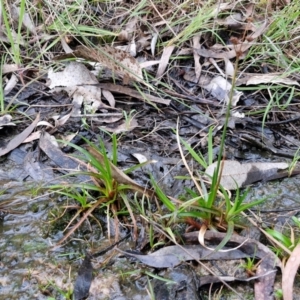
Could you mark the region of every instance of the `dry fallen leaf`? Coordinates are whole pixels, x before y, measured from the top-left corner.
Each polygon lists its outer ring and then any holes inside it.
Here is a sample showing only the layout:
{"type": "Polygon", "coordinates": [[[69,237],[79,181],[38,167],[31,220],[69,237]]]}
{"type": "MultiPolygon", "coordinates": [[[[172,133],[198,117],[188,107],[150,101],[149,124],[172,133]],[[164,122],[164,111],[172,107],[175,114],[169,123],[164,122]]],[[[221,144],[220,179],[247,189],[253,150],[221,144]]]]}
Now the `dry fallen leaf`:
{"type": "MultiPolygon", "coordinates": [[[[258,181],[263,180],[268,180],[275,179],[277,174],[279,170],[287,169],[289,165],[286,163],[272,163],[268,162],[248,163],[242,164],[237,161],[231,160],[226,160],[221,162],[223,165],[222,172],[220,184],[225,188],[230,190],[234,190],[241,187],[246,186],[258,181]]],[[[217,161],[209,166],[207,168],[205,172],[208,176],[212,177],[217,165],[217,161]]]]}
{"type": "Polygon", "coordinates": [[[294,249],[286,264],[283,269],[282,283],[282,287],[284,300],[293,300],[293,286],[296,274],[300,265],[300,244],[298,244],[294,249]]]}
{"type": "Polygon", "coordinates": [[[234,74],[235,69],[232,63],[229,59],[225,58],[224,57],[225,65],[225,73],[228,77],[229,76],[233,77],[234,75],[234,74]]]}
{"type": "Polygon", "coordinates": [[[98,80],[96,78],[83,64],[76,62],[70,62],[62,72],[55,72],[51,68],[48,73],[48,78],[50,79],[49,88],[56,92],[65,91],[67,92],[69,96],[73,98],[73,115],[80,115],[82,103],[84,103],[87,111],[95,112],[99,107],[106,107],[101,101],[101,89],[98,84],[98,80]]]}
{"type": "Polygon", "coordinates": [[[137,159],[140,164],[143,163],[147,162],[148,160],[148,159],[145,155],[138,153],[132,153],[131,155],[137,159]]]}
{"type": "Polygon", "coordinates": [[[107,46],[97,49],[92,49],[81,45],[77,47],[75,51],[69,54],[65,54],[54,58],[57,60],[74,57],[81,58],[91,61],[99,62],[100,63],[113,72],[113,76],[119,75],[123,76],[123,80],[126,81],[131,80],[143,82],[143,78],[142,69],[137,60],[126,52],[112,47],[107,46]]]}
{"type": "Polygon", "coordinates": [[[18,79],[16,75],[14,74],[13,73],[10,79],[6,84],[4,90],[4,95],[8,95],[16,85],[18,83],[18,79]]]}
{"type": "Polygon", "coordinates": [[[155,32],[152,36],[151,43],[151,52],[152,56],[155,56],[155,50],[158,38],[158,34],[156,33],[155,32]]]}
{"type": "Polygon", "coordinates": [[[0,148],[0,156],[2,156],[8,153],[12,150],[19,146],[31,133],[34,129],[39,121],[40,115],[39,113],[38,113],[35,120],[33,121],[31,125],[30,125],[22,132],[16,136],[11,140],[9,142],[6,146],[0,148]]]}
{"type": "MultiPolygon", "coordinates": [[[[202,67],[200,61],[200,57],[196,50],[193,54],[194,58],[195,71],[196,77],[196,81],[198,84],[201,75],[202,67]]],[[[195,35],[193,38],[193,46],[194,50],[200,49],[200,35],[195,35]]]]}
{"type": "Polygon", "coordinates": [[[20,67],[16,64],[4,64],[2,67],[2,75],[9,73],[15,72],[19,70],[20,67]]]}
{"type": "Polygon", "coordinates": [[[67,53],[72,53],[73,51],[67,43],[66,40],[66,36],[62,36],[61,39],[61,43],[62,47],[66,54],[67,53]]]}
{"type": "Polygon", "coordinates": [[[225,252],[215,252],[214,250],[210,250],[206,249],[200,245],[191,245],[179,246],[175,245],[162,248],[148,255],[138,254],[128,251],[124,251],[117,249],[121,253],[135,258],[147,265],[156,268],[172,268],[178,265],[182,262],[192,260],[224,260],[241,259],[250,256],[237,249],[231,251],[225,252]]]}
{"type": "Polygon", "coordinates": [[[109,91],[104,89],[103,88],[102,93],[105,98],[109,103],[111,107],[115,107],[115,102],[116,102],[114,97],[112,93],[109,91]]]}
{"type": "Polygon", "coordinates": [[[270,249],[270,253],[267,253],[262,259],[256,270],[256,274],[259,278],[255,282],[254,287],[255,295],[255,299],[272,300],[274,300],[274,284],[276,276],[276,271],[274,269],[274,254],[270,249]],[[272,270],[275,271],[275,272],[272,272],[272,270]]]}
{"type": "Polygon", "coordinates": [[[229,16],[225,18],[218,18],[216,21],[218,24],[227,26],[228,28],[242,30],[250,30],[254,31],[256,27],[252,25],[248,20],[253,16],[255,17],[254,11],[255,7],[254,3],[250,3],[250,4],[239,7],[237,12],[233,13],[232,11],[229,16]]]}
{"type": "Polygon", "coordinates": [[[211,58],[231,59],[236,57],[238,52],[239,56],[238,54],[239,59],[243,58],[246,51],[252,46],[256,44],[255,39],[261,35],[267,28],[268,26],[268,22],[263,22],[260,27],[256,27],[254,32],[250,35],[246,37],[245,41],[239,43],[239,44],[235,45],[225,46],[230,50],[226,51],[226,50],[217,52],[212,49],[204,49],[204,48],[196,50],[199,55],[204,57],[211,58]]]}
{"type": "Polygon", "coordinates": [[[124,120],[122,123],[115,127],[109,126],[111,127],[105,126],[101,126],[100,128],[113,133],[118,134],[123,132],[127,132],[131,131],[137,127],[138,127],[138,123],[136,119],[133,117],[127,120],[124,120]]]}
{"type": "Polygon", "coordinates": [[[132,17],[131,19],[126,22],[125,28],[121,30],[118,36],[118,40],[125,42],[131,41],[135,34],[136,34],[137,28],[137,24],[139,20],[139,18],[137,17],[132,17]]]}
{"type": "MultiPolygon", "coordinates": [[[[41,135],[41,131],[38,130],[34,132],[29,135],[22,143],[28,143],[34,140],[39,140],[41,135]]],[[[38,124],[37,125],[38,127],[38,124]]]]}
{"type": "MultiPolygon", "coordinates": [[[[30,15],[28,13],[24,13],[22,17],[22,25],[30,31],[31,33],[36,34],[36,29],[34,24],[31,19],[30,15]]],[[[21,10],[20,8],[15,6],[16,5],[12,5],[11,8],[11,14],[13,18],[16,22],[19,22],[21,10]]]]}
{"type": "MultiPolygon", "coordinates": [[[[230,96],[232,87],[232,84],[226,80],[226,79],[221,76],[216,76],[207,84],[202,84],[202,83],[201,79],[199,82],[200,87],[201,86],[209,92],[212,93],[210,94],[219,100],[219,101],[223,102],[223,101],[227,104],[229,104],[230,100],[230,96]]],[[[232,98],[231,103],[232,106],[236,106],[240,98],[243,94],[243,93],[238,91],[234,89],[232,98]]]]}
{"type": "Polygon", "coordinates": [[[50,89],[52,89],[56,87],[72,87],[82,85],[88,85],[97,84],[98,82],[97,78],[81,63],[75,62],[70,62],[62,72],[55,72],[51,68],[48,73],[48,78],[50,79],[50,83],[48,85],[50,89]]]}
{"type": "Polygon", "coordinates": [[[295,80],[288,78],[285,77],[284,74],[280,74],[276,73],[274,74],[254,74],[249,78],[248,76],[246,83],[246,85],[255,85],[263,83],[268,84],[277,84],[294,85],[298,85],[299,87],[299,83],[295,80]]]}
{"type": "Polygon", "coordinates": [[[52,118],[55,122],[55,127],[57,128],[64,125],[68,121],[71,116],[71,113],[67,114],[63,116],[57,116],[59,115],[52,116],[52,118]]]}
{"type": "Polygon", "coordinates": [[[110,91],[128,95],[135,98],[140,99],[151,104],[154,103],[159,103],[163,104],[168,105],[170,104],[171,100],[158,97],[145,93],[140,93],[137,91],[131,88],[119,85],[117,85],[110,83],[99,83],[99,86],[102,88],[110,91]]]}
{"type": "Polygon", "coordinates": [[[172,46],[168,46],[164,48],[159,65],[155,78],[157,79],[161,77],[165,71],[169,62],[170,57],[175,47],[173,44],[172,46]]]}
{"type": "Polygon", "coordinates": [[[0,116],[0,129],[4,128],[2,127],[5,126],[15,126],[15,125],[12,121],[11,123],[12,117],[12,116],[7,114],[5,116],[4,114],[1,118],[0,116]]]}

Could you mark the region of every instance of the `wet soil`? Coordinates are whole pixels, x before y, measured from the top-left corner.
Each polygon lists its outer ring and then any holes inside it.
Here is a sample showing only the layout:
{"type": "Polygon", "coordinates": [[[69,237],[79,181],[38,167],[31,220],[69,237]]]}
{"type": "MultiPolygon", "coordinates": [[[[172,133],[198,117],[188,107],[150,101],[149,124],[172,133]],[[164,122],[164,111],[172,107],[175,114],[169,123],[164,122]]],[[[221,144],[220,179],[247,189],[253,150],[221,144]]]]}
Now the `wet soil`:
{"type": "MultiPolygon", "coordinates": [[[[0,299],[69,299],[77,277],[77,273],[87,251],[96,252],[114,243],[113,231],[109,230],[112,239],[108,239],[107,226],[115,223],[111,218],[108,221],[104,210],[96,212],[96,219],[87,221],[72,237],[68,243],[53,250],[53,246],[65,235],[64,229],[74,215],[76,210],[62,208],[71,205],[75,206],[76,202],[69,203],[62,197],[54,196],[44,187],[50,184],[63,182],[60,176],[64,174],[55,163],[48,158],[35,141],[28,145],[22,145],[7,155],[1,163],[0,178],[4,192],[0,196],[0,207],[3,214],[0,229],[0,299]]],[[[139,112],[136,117],[139,126],[135,129],[120,135],[118,139],[118,167],[127,168],[139,163],[136,158],[137,154],[156,162],[142,167],[131,174],[132,178],[141,185],[149,187],[150,173],[164,192],[175,198],[185,197],[185,188],[193,189],[193,183],[190,179],[178,180],[177,176],[186,177],[188,173],[180,157],[176,136],[174,132],[179,117],[179,135],[207,157],[207,132],[205,128],[210,125],[211,120],[216,117],[222,126],[224,119],[216,109],[212,111],[212,107],[221,109],[219,103],[214,106],[200,105],[202,109],[195,114],[196,106],[190,103],[189,109],[177,102],[169,107],[160,106],[160,113],[152,106],[138,101],[118,96],[119,104],[128,116],[134,108],[139,112]],[[207,118],[207,112],[213,113],[207,118]]],[[[91,284],[89,299],[150,299],[151,292],[158,294],[157,299],[184,299],[198,296],[208,300],[210,291],[208,287],[197,288],[197,278],[210,274],[202,266],[186,265],[193,270],[186,279],[186,270],[153,270],[110,249],[104,256],[92,259],[93,270],[93,280],[91,284]],[[161,283],[157,276],[172,281],[173,287],[161,283]],[[173,283],[176,278],[181,282],[173,283]]],[[[225,150],[227,158],[245,161],[285,161],[292,158],[298,146],[296,137],[297,133],[289,132],[285,124],[279,126],[275,129],[266,126],[263,130],[261,124],[250,118],[243,120],[231,118],[231,126],[228,131],[225,150]],[[286,133],[287,140],[278,137],[279,131],[286,133]],[[281,149],[276,157],[274,148],[274,143],[281,149]],[[262,133],[266,136],[260,139],[262,133]]],[[[262,226],[270,225],[286,229],[293,215],[297,216],[300,205],[298,182],[298,176],[277,181],[258,183],[251,188],[247,199],[268,198],[255,212],[260,216],[262,226]]],[[[107,123],[103,116],[86,119],[90,127],[86,128],[78,118],[71,118],[67,124],[57,128],[51,134],[57,137],[77,131],[95,144],[102,138],[110,156],[112,148],[110,138],[99,128],[107,123]]],[[[221,299],[253,299],[253,283],[243,283],[230,284],[237,292],[218,286],[211,291],[216,298],[219,293],[221,299]]],[[[208,262],[208,268],[218,275],[228,275],[233,276],[240,272],[242,261],[218,262],[214,264],[208,262]]],[[[216,129],[214,133],[214,154],[218,153],[221,132],[216,129]]],[[[137,248],[130,238],[118,246],[124,250],[137,248]]],[[[187,155],[187,164],[197,171],[204,171],[187,155]]],[[[49,108],[43,108],[40,115],[43,120],[50,120],[49,108]]],[[[3,135],[3,144],[7,143],[14,132],[7,130],[3,135]]],[[[150,243],[146,232],[139,245],[150,243]]],[[[125,220],[123,224],[124,234],[131,230],[125,220]]],[[[139,220],[139,234],[143,236],[143,221],[139,220]]],[[[72,141],[83,146],[84,141],[80,138],[72,141]]],[[[112,128],[119,125],[118,121],[110,121],[112,128]]],[[[70,146],[63,149],[66,153],[72,153],[70,146]]],[[[72,177],[71,182],[82,182],[78,178],[72,177]]],[[[37,113],[37,109],[31,108],[32,116],[37,113]]],[[[61,109],[61,115],[67,114],[68,110],[61,109]]],[[[276,284],[280,289],[280,275],[276,284]]]]}
{"type": "MultiPolygon", "coordinates": [[[[63,235],[64,226],[61,225],[59,220],[53,222],[53,214],[59,206],[64,205],[63,199],[44,194],[34,195],[33,183],[27,182],[16,182],[7,180],[2,182],[5,191],[0,197],[2,203],[6,202],[15,203],[8,211],[3,210],[0,228],[0,299],[68,299],[67,293],[72,291],[80,264],[82,262],[85,251],[91,249],[103,249],[113,241],[107,239],[104,221],[102,230],[97,224],[85,224],[73,237],[71,242],[52,251],[52,247],[63,235]]],[[[144,267],[136,262],[131,262],[127,257],[120,257],[115,251],[110,251],[103,256],[92,260],[94,271],[94,279],[91,286],[89,299],[150,299],[148,295],[150,281],[157,293],[170,294],[160,299],[192,299],[179,293],[173,295],[174,289],[166,289],[161,281],[146,275],[144,267]]],[[[266,202],[259,208],[265,222],[271,224],[285,225],[289,222],[292,215],[296,215],[300,204],[300,200],[297,177],[283,179],[277,182],[259,183],[248,194],[249,199],[268,196],[266,202]]],[[[218,262],[214,264],[208,263],[208,268],[221,275],[220,270],[228,275],[235,274],[240,268],[241,262],[218,262]]],[[[244,299],[253,299],[253,285],[250,283],[232,284],[238,293],[244,295],[244,299]],[[250,294],[245,297],[245,292],[250,294]]],[[[147,273],[171,279],[175,277],[185,278],[184,271],[169,271],[174,273],[158,272],[148,267],[147,273]]],[[[221,292],[223,299],[237,299],[237,294],[213,289],[214,296],[221,292]]],[[[198,289],[189,287],[196,282],[176,287],[185,293],[195,293],[198,289]]],[[[194,272],[198,276],[208,274],[205,270],[198,266],[193,266],[194,272]]],[[[205,299],[208,292],[207,287],[202,287],[197,294],[205,299]]],[[[132,245],[129,238],[120,247],[128,250],[132,245]]],[[[280,288],[280,281],[275,285],[280,288]]],[[[103,215],[100,219],[105,220],[103,215]]]]}

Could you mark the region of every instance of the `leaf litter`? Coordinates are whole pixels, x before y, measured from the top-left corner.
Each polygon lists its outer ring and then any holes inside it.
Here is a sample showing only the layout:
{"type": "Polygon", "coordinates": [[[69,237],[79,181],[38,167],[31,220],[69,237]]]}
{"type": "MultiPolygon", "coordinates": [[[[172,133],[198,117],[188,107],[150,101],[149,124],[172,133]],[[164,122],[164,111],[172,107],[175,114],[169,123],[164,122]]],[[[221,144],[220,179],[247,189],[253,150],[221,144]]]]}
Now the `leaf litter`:
{"type": "MultiPolygon", "coordinates": [[[[120,144],[131,153],[144,153],[146,161],[153,161],[146,156],[149,147],[142,145],[146,140],[153,154],[158,150],[156,167],[150,165],[154,176],[161,180],[168,191],[174,197],[175,185],[169,173],[172,160],[179,161],[175,137],[165,131],[175,129],[177,117],[181,121],[180,135],[189,136],[192,145],[198,144],[202,152],[207,146],[207,136],[204,129],[215,122],[223,125],[223,104],[235,106],[234,116],[247,116],[243,122],[234,122],[227,136],[229,159],[224,160],[221,184],[228,189],[243,187],[258,181],[281,178],[289,175],[287,162],[255,162],[239,163],[240,152],[259,146],[249,138],[245,139],[245,132],[253,136],[264,136],[261,146],[275,154],[284,156],[284,151],[278,151],[278,147],[291,152],[287,155],[297,154],[298,140],[294,138],[297,125],[290,131],[282,126],[282,122],[289,120],[297,123],[296,111],[293,106],[289,106],[288,98],[276,99],[280,111],[272,110],[265,116],[257,118],[246,112],[254,111],[269,100],[268,93],[258,91],[252,94],[237,87],[267,85],[269,90],[279,85],[281,90],[288,86],[298,87],[299,77],[287,74],[279,67],[266,74],[257,74],[259,67],[251,65],[248,55],[255,48],[259,46],[274,19],[267,14],[258,13],[262,8],[253,3],[222,3],[214,6],[207,16],[217,28],[219,37],[214,39],[211,29],[191,35],[193,21],[189,15],[198,4],[192,2],[191,7],[178,5],[177,11],[165,4],[153,2],[146,7],[154,14],[150,23],[146,16],[130,16],[129,12],[120,11],[120,7],[112,7],[113,18],[101,13],[99,28],[105,28],[106,35],[111,31],[111,36],[102,35],[102,45],[81,45],[68,41],[69,34],[65,35],[59,31],[62,55],[55,55],[56,66],[46,66],[44,72],[52,82],[47,84],[51,90],[44,94],[33,92],[33,85],[28,85],[24,98],[16,96],[16,90],[21,89],[18,79],[23,83],[24,79],[37,78],[39,71],[24,67],[28,61],[24,60],[24,65],[13,64],[13,60],[3,65],[2,74],[6,83],[5,99],[17,105],[22,114],[27,108],[33,109],[37,119],[30,126],[1,148],[2,156],[15,149],[24,141],[31,142],[38,138],[40,148],[56,165],[60,170],[77,169],[79,164],[64,154],[52,140],[51,134],[65,131],[75,138],[74,130],[82,130],[74,120],[86,120],[97,136],[102,129],[124,135],[134,144],[120,138],[120,144]],[[124,119],[119,123],[121,117],[100,119],[111,110],[129,111],[133,108],[139,113],[128,122],[124,119]],[[95,64],[86,65],[80,59],[85,59],[86,63],[97,62],[109,71],[107,76],[101,71],[98,78],[90,71],[95,64]],[[30,93],[40,99],[59,99],[54,105],[60,106],[59,115],[52,107],[31,98],[30,93]],[[274,137],[279,135],[279,126],[292,137],[278,144],[274,137]],[[235,61],[240,62],[233,91],[233,100],[230,95],[235,61]],[[36,126],[42,127],[47,131],[43,135],[39,129],[29,136],[36,126]],[[76,62],[60,62],[65,58],[76,59],[76,62]],[[197,123],[194,114],[202,115],[201,122],[197,123]],[[183,23],[173,23],[174,19],[183,17],[183,23]],[[189,109],[195,103],[199,103],[197,111],[189,109]],[[64,67],[64,71],[55,71],[58,65],[64,67]],[[289,113],[282,109],[283,105],[290,108],[289,113]],[[184,36],[191,37],[181,43],[184,36]],[[39,109],[42,121],[38,121],[39,109]],[[162,153],[174,156],[166,158],[162,153]],[[257,128],[265,122],[266,127],[257,128]],[[112,36],[117,39],[110,43],[112,36]],[[215,99],[221,102],[220,106],[215,99]]],[[[54,40],[57,32],[49,30],[54,35],[39,35],[42,29],[26,10],[22,25],[31,39],[22,37],[19,45],[33,45],[44,58],[54,49],[47,52],[47,40],[54,40]]],[[[262,285],[255,284],[256,298],[263,297],[267,299],[272,292],[271,263],[272,258],[269,262],[260,264],[257,275],[267,279],[262,285]]],[[[35,179],[44,177],[43,166],[32,153],[24,161],[28,174],[35,179]]],[[[118,169],[113,169],[115,177],[126,184],[134,186],[141,192],[144,188],[118,169]]],[[[142,258],[149,257],[149,262],[155,265],[154,256],[163,257],[162,251],[172,256],[172,246],[167,246],[142,258]]],[[[2,130],[16,125],[15,114],[10,119],[2,119],[2,130]]],[[[14,22],[18,22],[21,9],[15,5],[12,10],[14,22]]],[[[1,42],[8,43],[7,31],[1,34],[1,42]]],[[[212,164],[205,172],[211,176],[216,165],[212,164]]],[[[50,15],[45,24],[51,25],[54,20],[50,15]]],[[[65,9],[57,4],[57,12],[63,13],[65,9]]],[[[292,288],[285,283],[284,293],[292,288]]],[[[92,7],[99,14],[99,7],[92,7]]],[[[210,255],[225,255],[217,252],[210,255]]],[[[184,184],[178,184],[180,191],[184,184]]],[[[219,134],[217,128],[213,136],[219,134]]],[[[178,163],[177,172],[182,164],[178,163]]],[[[265,11],[272,10],[271,5],[265,11]]],[[[178,254],[184,257],[183,251],[178,254]]],[[[124,7],[129,8],[127,2],[124,7]]]]}
{"type": "MultiPolygon", "coordinates": [[[[258,181],[265,180],[263,181],[273,180],[276,178],[280,178],[279,170],[287,170],[289,166],[289,163],[261,162],[246,163],[242,164],[237,161],[224,160],[222,163],[222,170],[220,184],[225,188],[230,190],[234,190],[243,187],[248,186],[258,181]],[[275,176],[278,175],[278,177],[275,176]]],[[[211,178],[218,164],[214,163],[206,168],[205,174],[211,178]]]]}

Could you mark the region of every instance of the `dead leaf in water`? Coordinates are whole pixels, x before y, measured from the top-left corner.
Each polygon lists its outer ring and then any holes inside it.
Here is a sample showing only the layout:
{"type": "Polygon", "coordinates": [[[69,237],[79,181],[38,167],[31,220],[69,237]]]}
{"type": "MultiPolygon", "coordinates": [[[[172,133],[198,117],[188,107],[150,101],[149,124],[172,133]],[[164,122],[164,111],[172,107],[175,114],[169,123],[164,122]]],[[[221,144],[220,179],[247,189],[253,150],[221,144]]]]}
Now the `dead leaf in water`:
{"type": "MultiPolygon", "coordinates": [[[[276,267],[282,268],[282,264],[279,258],[265,245],[256,240],[251,238],[247,238],[240,236],[234,233],[230,238],[228,242],[233,247],[238,247],[239,250],[247,254],[251,257],[255,257],[261,259],[259,266],[257,269],[256,276],[250,278],[258,280],[255,284],[255,299],[263,299],[270,300],[274,298],[270,296],[272,296],[274,291],[274,283],[276,275],[276,267]]],[[[226,233],[210,231],[206,231],[204,238],[206,243],[218,245],[225,237],[226,233]]],[[[182,235],[182,239],[187,243],[193,243],[198,242],[198,237],[199,233],[197,231],[195,232],[186,233],[182,235]]]]}
{"type": "Polygon", "coordinates": [[[78,275],[75,282],[74,289],[74,300],[78,300],[85,299],[88,297],[90,288],[93,278],[93,268],[91,262],[92,255],[88,253],[87,253],[78,271],[78,275]]]}
{"type": "Polygon", "coordinates": [[[39,161],[38,154],[37,152],[28,152],[24,159],[23,166],[24,164],[24,169],[31,178],[35,181],[46,182],[44,181],[52,180],[54,177],[53,169],[48,167],[41,162],[39,161]]]}
{"type": "Polygon", "coordinates": [[[39,142],[39,146],[48,157],[62,170],[75,171],[79,171],[79,163],[77,162],[73,159],[69,157],[59,149],[55,138],[45,131],[41,136],[39,142]]]}

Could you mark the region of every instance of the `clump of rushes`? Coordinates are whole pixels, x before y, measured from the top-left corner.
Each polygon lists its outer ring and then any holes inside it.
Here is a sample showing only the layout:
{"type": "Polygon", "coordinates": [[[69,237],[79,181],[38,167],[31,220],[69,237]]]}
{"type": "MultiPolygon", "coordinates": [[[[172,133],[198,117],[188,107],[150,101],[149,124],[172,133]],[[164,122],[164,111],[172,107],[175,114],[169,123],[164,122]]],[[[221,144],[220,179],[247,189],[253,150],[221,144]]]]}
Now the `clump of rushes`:
{"type": "MultiPolygon", "coordinates": [[[[134,227],[134,235],[137,236],[137,228],[134,215],[128,201],[125,191],[129,189],[150,195],[151,191],[144,189],[133,181],[124,173],[115,166],[117,159],[117,144],[116,135],[111,135],[113,144],[112,159],[108,157],[104,143],[101,139],[98,146],[94,145],[93,143],[83,138],[88,145],[85,149],[79,146],[69,143],[68,144],[81,153],[77,158],[87,171],[81,171],[76,173],[90,176],[92,183],[73,183],[69,185],[55,185],[51,186],[56,192],[69,198],[77,201],[80,205],[77,213],[67,227],[71,224],[78,215],[83,213],[83,215],[77,223],[65,236],[59,243],[60,244],[66,240],[83,222],[87,218],[90,216],[95,209],[103,207],[108,212],[112,211],[116,224],[118,221],[118,215],[123,214],[130,214],[134,227]]],[[[118,232],[116,232],[116,239],[118,239],[118,232]]]]}
{"type": "MultiPolygon", "coordinates": [[[[248,193],[248,189],[241,195],[239,190],[237,190],[234,200],[231,202],[231,195],[221,185],[219,191],[220,197],[215,197],[213,193],[207,189],[202,180],[200,179],[202,191],[202,195],[190,189],[186,189],[189,199],[185,201],[181,201],[177,200],[177,205],[161,190],[152,177],[152,183],[155,189],[156,194],[166,207],[171,213],[164,216],[177,223],[181,220],[194,227],[201,230],[202,242],[206,229],[226,231],[226,235],[223,241],[217,246],[216,250],[220,250],[228,241],[233,233],[235,228],[242,228],[240,220],[243,212],[248,209],[265,201],[262,199],[248,203],[243,203],[248,193]]],[[[217,180],[214,174],[213,182],[217,180]]]]}
{"type": "MultiPolygon", "coordinates": [[[[231,100],[230,100],[227,106],[225,121],[223,129],[216,169],[211,179],[210,190],[207,190],[201,175],[196,177],[187,164],[183,151],[181,147],[181,142],[195,161],[199,163],[199,167],[205,168],[212,163],[213,157],[213,128],[211,127],[208,134],[208,163],[201,153],[197,153],[190,145],[181,139],[178,134],[179,130],[177,123],[177,141],[181,157],[188,172],[196,187],[196,192],[188,190],[191,199],[176,205],[170,201],[170,197],[164,194],[152,178],[152,183],[155,188],[155,191],[158,197],[171,212],[171,216],[173,220],[184,217],[186,222],[197,227],[197,219],[201,221],[198,226],[200,230],[199,237],[199,242],[204,243],[204,234],[207,229],[216,230],[222,228],[226,233],[225,237],[216,248],[216,251],[221,249],[228,241],[233,233],[239,218],[244,211],[264,201],[263,199],[248,203],[243,203],[247,195],[247,191],[241,196],[238,188],[233,204],[231,201],[231,194],[220,185],[220,180],[222,172],[222,161],[228,122],[230,114],[231,100]]],[[[229,98],[232,99],[234,84],[231,89],[229,98]]],[[[237,71],[237,64],[236,62],[234,75],[237,71]]],[[[232,82],[235,83],[235,75],[232,82]]]]}

